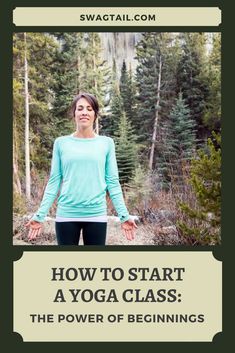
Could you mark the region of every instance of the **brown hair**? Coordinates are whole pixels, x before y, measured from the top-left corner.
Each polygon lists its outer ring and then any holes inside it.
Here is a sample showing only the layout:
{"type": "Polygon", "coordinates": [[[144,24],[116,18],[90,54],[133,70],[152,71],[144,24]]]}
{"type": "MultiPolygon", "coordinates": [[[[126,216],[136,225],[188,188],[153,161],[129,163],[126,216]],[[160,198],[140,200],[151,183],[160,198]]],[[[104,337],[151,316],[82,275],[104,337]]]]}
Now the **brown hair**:
{"type": "Polygon", "coordinates": [[[74,119],[75,115],[75,113],[77,101],[81,99],[81,98],[85,98],[91,106],[95,113],[95,121],[99,113],[99,106],[97,98],[93,95],[89,93],[83,92],[81,93],[80,93],[76,96],[75,97],[71,105],[70,109],[70,113],[74,119]]]}

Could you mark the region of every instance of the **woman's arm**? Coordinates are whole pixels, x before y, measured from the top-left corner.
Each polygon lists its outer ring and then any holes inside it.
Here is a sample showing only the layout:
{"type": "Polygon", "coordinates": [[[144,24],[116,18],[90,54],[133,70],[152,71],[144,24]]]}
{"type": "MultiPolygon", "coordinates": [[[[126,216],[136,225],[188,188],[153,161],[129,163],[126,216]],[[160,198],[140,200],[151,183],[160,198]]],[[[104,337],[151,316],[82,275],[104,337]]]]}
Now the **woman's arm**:
{"type": "Polygon", "coordinates": [[[115,152],[115,147],[114,142],[110,137],[109,139],[110,143],[109,150],[106,160],[105,178],[106,180],[107,188],[113,204],[118,214],[121,224],[122,230],[128,240],[134,239],[135,231],[137,227],[134,221],[131,219],[123,198],[122,190],[119,181],[119,177],[117,164],[115,152]]]}
{"type": "Polygon", "coordinates": [[[44,192],[44,195],[39,208],[32,218],[33,221],[39,222],[43,222],[58,193],[62,179],[61,158],[60,159],[59,142],[57,138],[54,143],[53,149],[53,153],[51,167],[50,177],[44,192]]]}
{"type": "Polygon", "coordinates": [[[113,139],[109,138],[110,145],[109,146],[109,151],[106,158],[105,178],[106,182],[108,191],[111,199],[119,218],[121,222],[124,222],[130,218],[129,214],[124,201],[121,187],[119,181],[119,177],[117,164],[115,152],[115,147],[113,139]]]}

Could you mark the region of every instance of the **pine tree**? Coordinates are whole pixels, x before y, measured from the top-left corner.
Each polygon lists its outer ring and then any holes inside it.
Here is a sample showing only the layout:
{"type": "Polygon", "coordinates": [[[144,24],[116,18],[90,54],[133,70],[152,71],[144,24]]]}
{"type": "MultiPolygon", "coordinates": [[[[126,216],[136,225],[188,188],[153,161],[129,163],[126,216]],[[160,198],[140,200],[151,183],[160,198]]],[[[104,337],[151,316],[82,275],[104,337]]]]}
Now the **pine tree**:
{"type": "Polygon", "coordinates": [[[134,86],[132,78],[132,75],[131,66],[128,72],[125,61],[124,59],[121,71],[120,83],[119,88],[120,86],[120,94],[122,98],[124,110],[127,117],[132,123],[135,118],[134,113],[134,103],[135,105],[134,98],[135,93],[134,90],[134,86]]]}
{"type": "Polygon", "coordinates": [[[29,83],[28,74],[29,71],[28,66],[28,59],[27,36],[25,31],[24,36],[24,89],[25,111],[25,185],[26,197],[29,202],[31,199],[31,184],[30,163],[30,155],[29,136],[29,94],[28,87],[29,83]]]}
{"type": "Polygon", "coordinates": [[[125,113],[121,113],[120,120],[118,128],[115,134],[116,152],[117,162],[118,166],[120,183],[124,186],[128,185],[128,183],[131,179],[136,166],[137,160],[137,149],[135,141],[135,137],[133,134],[133,130],[130,123],[126,117],[125,113]]]}
{"type": "Polygon", "coordinates": [[[106,128],[105,129],[105,133],[109,136],[114,137],[117,133],[118,128],[120,124],[121,118],[123,114],[124,110],[123,103],[120,93],[117,81],[113,83],[112,91],[112,95],[110,105],[110,113],[105,119],[106,128]]]}
{"type": "Polygon", "coordinates": [[[90,92],[96,96],[99,102],[101,111],[103,110],[105,98],[108,93],[110,89],[109,83],[110,79],[110,70],[107,65],[106,61],[102,59],[101,52],[102,52],[101,41],[100,37],[98,33],[93,32],[91,33],[84,33],[84,42],[83,49],[84,57],[81,59],[84,60],[85,70],[81,73],[80,78],[80,91],[90,92]]]}
{"type": "Polygon", "coordinates": [[[129,186],[127,194],[127,199],[128,207],[136,214],[144,219],[145,213],[149,206],[149,201],[153,192],[153,186],[151,180],[151,176],[148,170],[144,169],[142,165],[138,165],[135,170],[132,178],[130,182],[129,181],[129,186]]]}
{"type": "Polygon", "coordinates": [[[22,176],[24,168],[24,151],[22,141],[24,141],[24,90],[23,69],[24,47],[23,34],[15,33],[13,36],[13,180],[14,192],[20,196],[22,195],[22,176]]]}
{"type": "MultiPolygon", "coordinates": [[[[61,43],[61,47],[58,53],[58,58],[61,63],[62,64],[55,69],[55,92],[54,111],[56,116],[58,116],[59,129],[65,131],[71,131],[71,122],[68,121],[68,109],[74,96],[79,93],[84,92],[88,92],[94,94],[97,98],[100,104],[101,116],[104,105],[105,98],[109,89],[109,75],[110,73],[106,63],[101,57],[101,42],[98,33],[63,33],[57,35],[61,43]]],[[[96,129],[98,134],[99,127],[98,128],[98,118],[96,129]]]]}
{"type": "Polygon", "coordinates": [[[168,120],[165,124],[164,139],[159,141],[157,145],[158,150],[157,169],[162,185],[162,187],[167,189],[174,184],[179,188],[183,185],[183,179],[184,169],[192,158],[196,147],[195,123],[190,116],[190,111],[186,105],[181,93],[180,93],[173,107],[168,120]]]}
{"type": "Polygon", "coordinates": [[[106,96],[105,107],[103,110],[103,115],[101,123],[101,129],[103,134],[112,137],[114,136],[116,130],[119,123],[121,114],[123,110],[123,103],[120,95],[119,86],[118,76],[117,72],[117,68],[115,59],[113,59],[113,63],[111,72],[110,77],[111,75],[110,89],[107,95],[106,96]]]}
{"type": "MultiPolygon", "coordinates": [[[[136,82],[135,82],[131,65],[130,63],[128,74],[128,81],[127,79],[128,88],[127,95],[129,104],[128,105],[125,110],[126,110],[127,117],[129,118],[132,124],[132,125],[134,129],[134,122],[136,118],[136,103],[137,105],[136,98],[137,90],[136,86],[136,82]]],[[[137,133],[137,131],[134,132],[137,133]]]]}
{"type": "MultiPolygon", "coordinates": [[[[47,169],[49,163],[48,152],[51,148],[52,139],[53,123],[51,112],[52,90],[53,77],[52,79],[52,72],[57,44],[51,36],[45,33],[33,33],[27,32],[27,49],[26,56],[28,67],[28,89],[29,127],[30,149],[30,166],[31,172],[38,168],[42,171],[47,169]]],[[[13,36],[14,46],[13,50],[14,58],[13,66],[14,82],[14,95],[13,99],[14,111],[14,143],[15,145],[14,152],[15,163],[17,158],[18,167],[19,171],[18,174],[21,179],[23,189],[25,189],[25,185],[23,182],[25,164],[23,160],[24,142],[24,123],[25,108],[24,91],[24,61],[25,63],[24,50],[25,46],[23,33],[18,33],[13,36]]]]}
{"type": "Polygon", "coordinates": [[[56,60],[57,64],[54,69],[54,85],[53,89],[54,93],[53,110],[54,116],[58,117],[58,128],[65,131],[65,135],[71,126],[67,123],[68,113],[68,109],[74,96],[78,93],[81,88],[81,73],[84,69],[83,54],[82,41],[83,43],[83,33],[78,33],[73,32],[69,33],[55,33],[57,39],[60,45],[57,51],[57,55],[56,60]]]}
{"type": "Polygon", "coordinates": [[[219,134],[213,133],[214,143],[210,137],[208,140],[208,151],[200,150],[198,159],[193,160],[192,165],[190,182],[196,198],[196,205],[193,206],[185,202],[179,204],[180,208],[188,219],[185,221],[177,222],[182,235],[195,244],[206,245],[214,245],[220,243],[221,202],[221,150],[220,146],[221,142],[221,138],[219,134]]]}
{"type": "Polygon", "coordinates": [[[206,73],[209,91],[205,111],[203,118],[204,123],[210,130],[219,131],[221,126],[221,33],[213,33],[212,40],[212,48],[209,55],[206,73]]]}
{"type": "Polygon", "coordinates": [[[139,142],[144,143],[146,153],[149,153],[149,167],[150,169],[154,168],[157,154],[156,146],[161,122],[168,114],[169,110],[169,103],[174,95],[175,87],[175,83],[173,78],[174,74],[174,68],[171,64],[174,51],[173,40],[173,36],[168,33],[156,33],[150,32],[142,34],[142,40],[137,44],[136,49],[137,54],[136,58],[138,62],[136,74],[136,79],[138,92],[137,97],[137,113],[133,125],[140,137],[139,142]],[[165,102],[167,98],[169,102],[165,102]]]}
{"type": "MultiPolygon", "coordinates": [[[[53,91],[53,69],[55,62],[55,56],[58,45],[55,40],[55,38],[46,33],[32,33],[28,35],[29,53],[29,93],[30,95],[29,100],[30,140],[31,170],[31,174],[36,176],[35,182],[37,183],[37,174],[42,175],[50,169],[50,161],[52,150],[52,146],[55,135],[54,136],[55,124],[55,118],[52,113],[53,91]]],[[[35,185],[32,185],[32,193],[35,194],[35,185]]]]}
{"type": "Polygon", "coordinates": [[[158,60],[158,45],[157,47],[158,34],[149,32],[151,33],[142,33],[142,40],[138,42],[136,49],[138,63],[136,73],[136,78],[138,90],[138,112],[135,123],[135,129],[138,130],[141,136],[141,140],[148,144],[150,143],[150,138],[155,115],[155,109],[157,89],[156,83],[158,78],[158,68],[159,64],[158,60]]]}
{"type": "Polygon", "coordinates": [[[182,93],[186,103],[190,109],[193,120],[197,123],[197,137],[199,141],[204,141],[204,139],[209,134],[203,122],[203,117],[205,112],[206,102],[208,95],[208,84],[206,81],[205,71],[206,61],[206,37],[204,33],[184,33],[181,35],[182,47],[182,57],[178,64],[177,81],[178,86],[177,91],[182,93]]]}

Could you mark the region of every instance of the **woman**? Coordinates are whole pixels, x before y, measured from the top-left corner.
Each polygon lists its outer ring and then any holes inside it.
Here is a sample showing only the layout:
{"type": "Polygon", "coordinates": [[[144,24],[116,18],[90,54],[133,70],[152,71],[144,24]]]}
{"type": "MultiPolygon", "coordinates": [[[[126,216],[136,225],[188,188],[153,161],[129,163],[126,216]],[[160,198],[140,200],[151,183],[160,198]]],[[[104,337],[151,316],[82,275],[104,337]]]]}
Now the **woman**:
{"type": "Polygon", "coordinates": [[[105,245],[107,224],[106,203],[106,189],[108,191],[114,206],[120,219],[123,232],[128,240],[134,239],[136,224],[130,217],[125,205],[118,177],[118,172],[115,153],[115,148],[113,140],[109,137],[96,135],[93,128],[99,112],[99,107],[97,99],[92,95],[88,93],[81,93],[75,97],[71,107],[72,114],[76,124],[76,130],[73,134],[57,138],[54,143],[50,177],[39,209],[26,226],[30,228],[28,236],[30,240],[35,239],[41,232],[43,222],[60,189],[56,215],[56,231],[57,241],[59,245],[78,245],[81,231],[82,229],[84,245],[105,245]]]}

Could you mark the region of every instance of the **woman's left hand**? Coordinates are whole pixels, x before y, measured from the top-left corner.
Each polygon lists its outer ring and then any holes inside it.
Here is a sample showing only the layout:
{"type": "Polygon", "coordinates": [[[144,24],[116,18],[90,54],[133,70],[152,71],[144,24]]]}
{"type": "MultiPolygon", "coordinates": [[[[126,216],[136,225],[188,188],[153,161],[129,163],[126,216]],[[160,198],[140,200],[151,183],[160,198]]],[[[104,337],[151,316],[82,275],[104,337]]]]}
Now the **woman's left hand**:
{"type": "Polygon", "coordinates": [[[121,224],[121,226],[123,233],[126,237],[129,240],[133,240],[135,237],[135,233],[137,226],[134,220],[130,219],[126,221],[121,224]]]}

